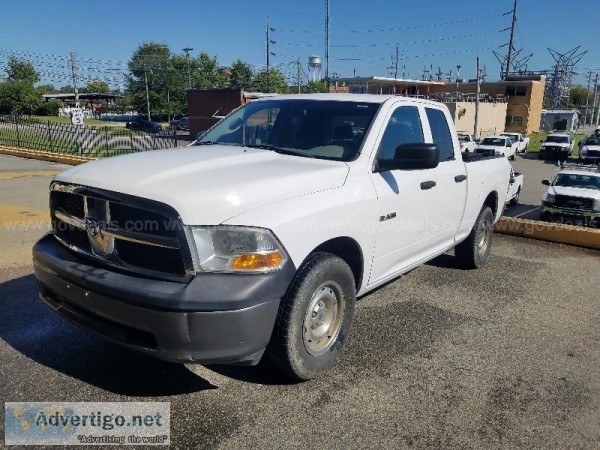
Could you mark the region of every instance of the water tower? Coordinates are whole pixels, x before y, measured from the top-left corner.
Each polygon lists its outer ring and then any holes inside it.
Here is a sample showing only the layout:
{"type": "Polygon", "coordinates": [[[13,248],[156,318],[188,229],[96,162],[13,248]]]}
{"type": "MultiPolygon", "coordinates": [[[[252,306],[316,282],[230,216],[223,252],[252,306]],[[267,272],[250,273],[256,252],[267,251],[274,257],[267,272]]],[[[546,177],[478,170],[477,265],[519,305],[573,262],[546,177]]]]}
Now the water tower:
{"type": "Polygon", "coordinates": [[[321,80],[321,66],[322,64],[321,57],[317,55],[312,55],[308,57],[309,77],[309,81],[315,82],[321,80]]]}

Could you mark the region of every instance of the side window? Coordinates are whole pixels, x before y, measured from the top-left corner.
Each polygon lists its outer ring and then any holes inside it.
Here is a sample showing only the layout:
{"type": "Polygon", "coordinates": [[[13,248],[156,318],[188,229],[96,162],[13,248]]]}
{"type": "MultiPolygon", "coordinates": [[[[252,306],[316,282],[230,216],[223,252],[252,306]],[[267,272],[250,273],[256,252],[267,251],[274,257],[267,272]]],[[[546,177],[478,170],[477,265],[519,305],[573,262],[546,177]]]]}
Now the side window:
{"type": "Polygon", "coordinates": [[[424,143],[423,133],[418,108],[411,106],[404,106],[396,109],[392,114],[382,137],[377,156],[378,163],[386,161],[392,160],[395,154],[396,149],[399,145],[409,143],[424,143]]]}
{"type": "Polygon", "coordinates": [[[432,133],[433,143],[437,144],[439,151],[440,161],[446,161],[454,158],[454,149],[450,132],[445,114],[441,110],[426,108],[426,113],[432,133]]]}

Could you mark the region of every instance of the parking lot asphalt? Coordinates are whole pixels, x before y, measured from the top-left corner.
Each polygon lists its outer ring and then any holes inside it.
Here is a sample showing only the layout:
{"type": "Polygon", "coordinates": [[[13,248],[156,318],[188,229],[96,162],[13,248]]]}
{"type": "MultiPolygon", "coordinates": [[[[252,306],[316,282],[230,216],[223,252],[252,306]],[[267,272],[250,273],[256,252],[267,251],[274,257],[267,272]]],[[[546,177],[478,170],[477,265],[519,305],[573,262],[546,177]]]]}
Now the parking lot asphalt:
{"type": "MultiPolygon", "coordinates": [[[[404,448],[408,447],[527,448],[600,448],[600,313],[597,291],[600,280],[600,252],[496,234],[489,265],[475,272],[458,269],[449,253],[360,299],[348,345],[340,363],[320,379],[293,385],[265,366],[256,368],[187,366],[162,362],[119,348],[68,323],[39,302],[30,259],[30,247],[43,232],[47,202],[48,171],[60,171],[64,167],[0,156],[0,168],[15,176],[0,178],[0,221],[10,205],[39,216],[0,226],[0,401],[167,401],[171,403],[171,437],[174,448],[404,448]],[[22,178],[19,172],[39,172],[22,178]]],[[[521,160],[523,168],[534,161],[521,160]]]]}

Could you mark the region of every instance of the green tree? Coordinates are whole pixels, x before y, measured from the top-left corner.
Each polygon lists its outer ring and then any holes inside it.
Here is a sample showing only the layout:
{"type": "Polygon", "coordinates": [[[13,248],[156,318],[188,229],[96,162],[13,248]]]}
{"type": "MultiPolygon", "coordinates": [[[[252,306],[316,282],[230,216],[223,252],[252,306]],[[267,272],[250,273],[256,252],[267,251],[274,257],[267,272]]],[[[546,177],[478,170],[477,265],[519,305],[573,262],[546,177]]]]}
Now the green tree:
{"type": "Polygon", "coordinates": [[[6,71],[7,79],[12,81],[23,82],[32,85],[36,83],[41,79],[33,64],[26,60],[17,58],[13,56],[9,56],[6,71]]]}
{"type": "Polygon", "coordinates": [[[52,94],[57,93],[59,92],[54,85],[50,84],[45,84],[43,85],[38,85],[36,88],[38,91],[40,95],[45,94],[52,94]]]}
{"type": "Polygon", "coordinates": [[[327,87],[327,86],[324,80],[319,80],[321,81],[309,81],[307,85],[302,86],[301,89],[303,93],[324,93],[328,92],[327,87]]]}
{"type": "Polygon", "coordinates": [[[82,91],[89,93],[95,93],[106,94],[110,93],[110,87],[107,82],[99,80],[93,80],[88,83],[82,91]]]}
{"type": "Polygon", "coordinates": [[[263,69],[256,74],[253,81],[253,89],[258,92],[273,93],[284,93],[288,92],[288,85],[285,76],[279,69],[268,69],[270,70],[263,69]]]}
{"type": "Polygon", "coordinates": [[[248,89],[252,87],[253,79],[253,72],[250,66],[245,62],[239,59],[238,59],[232,63],[230,71],[229,83],[231,88],[248,89]]]}
{"type": "Polygon", "coordinates": [[[0,84],[0,109],[3,113],[18,114],[31,114],[36,110],[40,103],[40,96],[36,88],[28,81],[17,81],[10,79],[0,84]]]}
{"type": "Polygon", "coordinates": [[[207,89],[222,88],[224,85],[224,78],[220,71],[220,68],[216,56],[211,57],[206,52],[202,51],[197,58],[193,61],[192,76],[192,87],[196,89],[207,89]]]}
{"type": "MultiPolygon", "coordinates": [[[[580,86],[571,86],[569,94],[569,107],[584,107],[586,103],[586,98],[588,97],[587,88],[580,86]]],[[[593,98],[591,94],[588,100],[588,104],[591,105],[593,98]]]]}
{"type": "Polygon", "coordinates": [[[131,99],[132,105],[139,113],[147,113],[146,82],[148,87],[148,96],[150,104],[151,112],[155,114],[164,111],[167,107],[167,92],[164,85],[168,84],[167,79],[167,71],[170,66],[171,55],[168,46],[154,42],[148,42],[140,45],[135,51],[128,64],[131,74],[128,79],[127,84],[127,89],[131,99]]]}

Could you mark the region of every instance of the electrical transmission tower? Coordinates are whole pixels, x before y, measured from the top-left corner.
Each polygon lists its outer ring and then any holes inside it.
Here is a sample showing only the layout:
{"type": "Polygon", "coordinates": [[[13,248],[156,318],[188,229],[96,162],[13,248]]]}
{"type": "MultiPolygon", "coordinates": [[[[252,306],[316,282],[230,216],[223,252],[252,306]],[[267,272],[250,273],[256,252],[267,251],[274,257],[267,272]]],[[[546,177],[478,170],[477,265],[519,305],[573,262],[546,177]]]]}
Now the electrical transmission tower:
{"type": "Polygon", "coordinates": [[[493,50],[493,52],[501,67],[500,78],[501,80],[505,80],[507,75],[520,75],[528,73],[527,65],[533,54],[533,53],[524,56],[520,56],[524,48],[512,51],[510,66],[507,71],[508,61],[508,55],[503,55],[493,50]]]}
{"type": "Polygon", "coordinates": [[[564,107],[568,98],[575,66],[588,51],[580,51],[581,46],[578,46],[564,53],[561,53],[549,48],[548,49],[555,62],[546,84],[546,107],[553,109],[564,107]]]}

